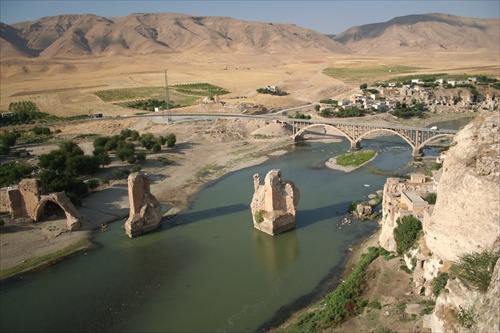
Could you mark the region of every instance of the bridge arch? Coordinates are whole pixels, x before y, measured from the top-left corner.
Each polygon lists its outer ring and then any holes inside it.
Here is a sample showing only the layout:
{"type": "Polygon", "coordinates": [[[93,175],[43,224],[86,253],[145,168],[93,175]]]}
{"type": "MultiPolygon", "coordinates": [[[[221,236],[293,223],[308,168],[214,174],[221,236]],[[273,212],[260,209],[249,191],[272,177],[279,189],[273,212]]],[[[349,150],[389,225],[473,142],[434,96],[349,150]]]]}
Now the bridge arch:
{"type": "Polygon", "coordinates": [[[436,139],[440,138],[447,137],[453,138],[455,134],[443,133],[442,134],[438,134],[428,139],[423,142],[422,143],[418,148],[418,149],[422,150],[425,146],[436,139]]]}
{"type": "Polygon", "coordinates": [[[407,142],[414,151],[417,149],[411,139],[402,133],[392,129],[384,128],[376,128],[369,130],[358,137],[354,138],[345,131],[337,126],[329,124],[313,124],[305,127],[301,129],[293,135],[294,140],[302,134],[307,130],[314,127],[325,127],[323,128],[329,127],[334,129],[338,131],[351,142],[351,149],[359,149],[361,140],[371,133],[378,131],[382,131],[389,132],[392,134],[400,136],[403,140],[407,142]]]}
{"type": "Polygon", "coordinates": [[[352,143],[354,140],[350,135],[341,129],[333,125],[327,124],[311,124],[301,129],[295,133],[294,133],[292,137],[295,141],[299,137],[306,131],[314,127],[323,127],[326,131],[326,127],[329,127],[334,129],[338,131],[352,143]]]}
{"type": "Polygon", "coordinates": [[[404,134],[392,129],[386,128],[377,128],[370,130],[362,134],[355,140],[357,148],[358,146],[359,148],[359,143],[360,143],[362,139],[369,135],[371,133],[378,131],[391,132],[389,133],[397,135],[400,137],[410,145],[413,150],[415,150],[415,145],[410,138],[405,135],[404,134]]]}

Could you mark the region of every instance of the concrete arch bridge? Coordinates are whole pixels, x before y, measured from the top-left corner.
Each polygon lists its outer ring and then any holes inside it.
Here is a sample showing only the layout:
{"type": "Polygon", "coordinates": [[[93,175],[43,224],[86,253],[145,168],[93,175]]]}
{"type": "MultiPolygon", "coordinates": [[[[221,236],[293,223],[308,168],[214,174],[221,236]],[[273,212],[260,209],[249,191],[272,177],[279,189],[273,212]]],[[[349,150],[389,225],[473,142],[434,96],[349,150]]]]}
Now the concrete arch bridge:
{"type": "Polygon", "coordinates": [[[292,121],[293,133],[292,138],[296,141],[300,141],[303,137],[304,133],[314,127],[322,127],[325,129],[330,128],[334,129],[350,141],[352,150],[360,149],[360,142],[370,134],[378,131],[382,131],[397,135],[407,142],[411,147],[413,152],[412,154],[413,158],[422,156],[423,148],[433,140],[446,137],[451,138],[459,131],[446,129],[440,130],[433,130],[429,128],[382,125],[372,124],[348,123],[329,121],[303,120],[292,121]]]}

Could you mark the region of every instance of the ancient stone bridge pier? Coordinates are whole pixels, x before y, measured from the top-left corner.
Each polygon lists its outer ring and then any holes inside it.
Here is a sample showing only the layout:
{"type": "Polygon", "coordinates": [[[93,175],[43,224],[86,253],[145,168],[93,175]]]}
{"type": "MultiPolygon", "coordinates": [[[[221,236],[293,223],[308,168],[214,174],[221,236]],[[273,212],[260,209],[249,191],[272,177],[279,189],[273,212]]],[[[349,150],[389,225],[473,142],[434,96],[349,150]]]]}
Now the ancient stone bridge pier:
{"type": "Polygon", "coordinates": [[[421,156],[425,146],[435,139],[447,137],[452,137],[459,131],[455,130],[434,130],[427,128],[370,124],[351,123],[347,123],[331,121],[305,120],[292,121],[293,133],[292,138],[296,141],[303,139],[303,135],[309,130],[315,127],[324,127],[326,133],[326,128],[332,128],[348,139],[351,143],[351,149],[355,150],[360,148],[360,142],[370,134],[379,131],[388,132],[400,136],[411,146],[413,151],[412,156],[417,157],[421,156]]]}

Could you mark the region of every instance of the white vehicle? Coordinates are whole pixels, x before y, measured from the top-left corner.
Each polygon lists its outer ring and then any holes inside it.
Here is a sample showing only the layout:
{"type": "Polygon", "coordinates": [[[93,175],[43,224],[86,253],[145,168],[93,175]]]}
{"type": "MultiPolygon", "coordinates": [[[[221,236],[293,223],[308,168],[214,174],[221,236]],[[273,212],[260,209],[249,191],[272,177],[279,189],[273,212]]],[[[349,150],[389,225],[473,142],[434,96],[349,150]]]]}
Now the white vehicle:
{"type": "Polygon", "coordinates": [[[431,130],[435,131],[433,130],[438,130],[438,127],[437,126],[433,126],[429,129],[431,130]]]}

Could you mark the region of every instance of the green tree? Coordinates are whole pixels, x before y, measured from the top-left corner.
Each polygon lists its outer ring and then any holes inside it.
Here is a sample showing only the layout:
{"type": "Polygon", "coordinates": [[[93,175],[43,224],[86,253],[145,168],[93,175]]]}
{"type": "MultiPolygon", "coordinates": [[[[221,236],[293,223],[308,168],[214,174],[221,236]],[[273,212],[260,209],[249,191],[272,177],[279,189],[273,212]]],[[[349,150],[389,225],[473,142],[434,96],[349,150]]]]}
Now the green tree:
{"type": "Polygon", "coordinates": [[[117,158],[123,161],[127,160],[130,156],[134,156],[135,151],[135,147],[133,143],[127,142],[120,142],[115,152],[117,158]]]}
{"type": "Polygon", "coordinates": [[[70,175],[76,176],[85,175],[91,175],[97,172],[99,168],[100,164],[100,159],[96,156],[78,155],[68,158],[67,157],[66,166],[66,172],[70,175]]]}
{"type": "Polygon", "coordinates": [[[42,169],[46,169],[61,173],[65,172],[66,166],[66,161],[67,157],[62,150],[54,150],[47,154],[43,154],[39,156],[38,166],[42,169]]]}
{"type": "Polygon", "coordinates": [[[136,158],[138,162],[144,162],[142,161],[146,160],[146,153],[144,152],[139,152],[136,154],[136,158]]]}
{"type": "Polygon", "coordinates": [[[18,133],[14,131],[10,132],[11,131],[6,131],[1,134],[0,139],[0,153],[3,154],[8,154],[10,151],[11,147],[15,145],[18,137],[19,137],[19,133],[18,133]]]}
{"type": "Polygon", "coordinates": [[[167,147],[171,148],[175,146],[176,141],[176,137],[174,133],[171,133],[167,135],[166,138],[167,147]]]}
{"type": "Polygon", "coordinates": [[[362,83],[364,84],[361,84],[359,88],[362,90],[366,90],[368,86],[367,83],[362,83]]]}
{"type": "Polygon", "coordinates": [[[17,183],[24,178],[28,178],[31,174],[34,168],[28,163],[23,161],[18,161],[16,162],[12,162],[8,163],[0,164],[0,186],[12,185],[17,183]]]}
{"type": "Polygon", "coordinates": [[[80,155],[84,155],[84,153],[82,149],[74,142],[69,140],[64,140],[59,146],[59,150],[67,157],[72,157],[80,155]]]}
{"type": "Polygon", "coordinates": [[[154,153],[158,153],[161,149],[161,147],[160,143],[157,142],[153,145],[152,150],[154,153]]]}
{"type": "Polygon", "coordinates": [[[409,215],[402,218],[397,218],[397,225],[394,231],[394,236],[397,246],[397,253],[400,255],[404,254],[407,251],[413,246],[418,237],[419,233],[422,229],[422,225],[420,221],[414,215],[409,215]]]}
{"type": "Polygon", "coordinates": [[[148,150],[151,150],[153,147],[156,142],[157,144],[157,141],[153,134],[149,133],[146,133],[142,135],[140,141],[141,145],[148,150]]]}

